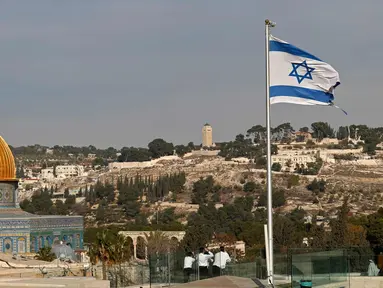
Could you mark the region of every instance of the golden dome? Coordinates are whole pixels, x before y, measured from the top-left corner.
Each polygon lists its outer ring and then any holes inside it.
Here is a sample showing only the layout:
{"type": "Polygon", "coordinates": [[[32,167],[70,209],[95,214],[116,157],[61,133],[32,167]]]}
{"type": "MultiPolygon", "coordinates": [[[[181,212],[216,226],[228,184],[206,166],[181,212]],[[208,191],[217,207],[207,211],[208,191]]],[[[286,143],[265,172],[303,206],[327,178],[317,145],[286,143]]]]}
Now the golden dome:
{"type": "Polygon", "coordinates": [[[16,171],[14,158],[12,153],[8,145],[2,137],[0,135],[0,181],[15,180],[16,178],[16,171]]]}

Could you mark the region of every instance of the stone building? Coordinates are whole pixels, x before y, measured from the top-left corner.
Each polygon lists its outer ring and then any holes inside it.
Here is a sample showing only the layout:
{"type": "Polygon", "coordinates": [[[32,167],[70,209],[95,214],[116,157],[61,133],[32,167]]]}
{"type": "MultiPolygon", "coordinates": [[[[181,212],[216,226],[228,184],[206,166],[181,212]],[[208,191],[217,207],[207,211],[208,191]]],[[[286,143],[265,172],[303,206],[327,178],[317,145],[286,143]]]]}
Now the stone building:
{"type": "Polygon", "coordinates": [[[277,163],[281,164],[282,171],[294,171],[294,170],[297,165],[307,167],[307,163],[311,163],[316,161],[316,158],[320,156],[320,152],[315,150],[306,150],[300,151],[294,150],[288,151],[288,150],[280,153],[276,155],[272,155],[272,159],[271,160],[272,164],[277,163]]]}
{"type": "Polygon", "coordinates": [[[207,123],[203,126],[202,133],[202,147],[212,147],[213,145],[212,127],[208,124],[207,123]]]}
{"type": "Polygon", "coordinates": [[[57,167],[56,165],[56,170],[55,172],[58,178],[72,177],[75,176],[83,176],[84,174],[84,166],[80,165],[58,165],[57,167]]]}
{"type": "Polygon", "coordinates": [[[16,179],[15,161],[11,151],[8,145],[0,135],[0,252],[9,253],[20,253],[37,252],[41,247],[50,246],[60,241],[63,241],[74,249],[83,249],[83,216],[55,216],[51,215],[47,216],[37,215],[31,214],[24,211],[19,207],[17,196],[18,196],[18,179],[16,179]]]}

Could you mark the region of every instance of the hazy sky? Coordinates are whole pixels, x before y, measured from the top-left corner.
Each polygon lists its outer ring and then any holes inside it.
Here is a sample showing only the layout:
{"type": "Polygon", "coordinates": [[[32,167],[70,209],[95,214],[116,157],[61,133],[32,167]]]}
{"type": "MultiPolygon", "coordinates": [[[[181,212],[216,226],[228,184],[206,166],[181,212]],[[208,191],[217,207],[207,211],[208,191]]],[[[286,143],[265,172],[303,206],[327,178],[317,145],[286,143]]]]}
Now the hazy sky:
{"type": "Polygon", "coordinates": [[[108,1],[88,0],[42,1],[2,0],[0,4],[0,133],[11,145],[42,144],[95,145],[99,147],[144,146],[154,138],[161,137],[174,143],[201,142],[201,127],[208,121],[213,127],[214,141],[227,141],[256,124],[265,124],[264,49],[264,19],[269,18],[277,22],[273,35],[307,50],[331,64],[339,71],[342,83],[336,91],[336,103],[349,112],[349,116],[334,108],[279,104],[272,107],[272,125],[290,121],[296,128],[318,121],[328,121],[334,126],[356,123],[383,126],[381,118],[383,101],[381,96],[383,38],[380,20],[383,10],[383,1],[329,0],[318,1],[204,0],[138,0],[108,1]]]}

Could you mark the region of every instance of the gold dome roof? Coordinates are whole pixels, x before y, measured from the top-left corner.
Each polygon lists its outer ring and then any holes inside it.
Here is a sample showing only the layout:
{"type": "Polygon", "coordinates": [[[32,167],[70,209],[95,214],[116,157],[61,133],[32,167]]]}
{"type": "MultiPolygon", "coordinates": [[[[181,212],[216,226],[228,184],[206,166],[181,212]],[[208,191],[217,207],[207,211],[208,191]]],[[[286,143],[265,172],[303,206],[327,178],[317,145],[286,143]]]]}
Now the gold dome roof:
{"type": "Polygon", "coordinates": [[[16,178],[16,171],[14,158],[12,153],[8,145],[2,137],[0,135],[0,181],[15,180],[16,178]]]}

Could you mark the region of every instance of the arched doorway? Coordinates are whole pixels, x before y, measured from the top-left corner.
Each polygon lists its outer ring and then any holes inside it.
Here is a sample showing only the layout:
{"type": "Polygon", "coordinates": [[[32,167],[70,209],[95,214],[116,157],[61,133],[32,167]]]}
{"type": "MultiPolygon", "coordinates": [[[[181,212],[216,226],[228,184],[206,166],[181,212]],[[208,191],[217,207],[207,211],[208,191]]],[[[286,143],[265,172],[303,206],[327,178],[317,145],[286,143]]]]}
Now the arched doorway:
{"type": "Polygon", "coordinates": [[[30,251],[33,253],[37,252],[36,251],[37,240],[35,236],[32,236],[31,238],[30,251]]]}
{"type": "Polygon", "coordinates": [[[44,237],[42,236],[40,236],[38,240],[38,247],[39,249],[44,247],[45,241],[44,237]]]}
{"type": "Polygon", "coordinates": [[[72,245],[76,248],[80,248],[81,243],[80,242],[80,234],[76,234],[75,237],[74,241],[74,245],[72,245]]]}
{"type": "Polygon", "coordinates": [[[170,243],[170,250],[174,252],[175,251],[177,250],[178,246],[179,242],[178,244],[178,240],[177,238],[173,236],[172,238],[171,236],[170,243]]]}
{"type": "Polygon", "coordinates": [[[47,245],[51,247],[53,243],[52,237],[51,236],[47,236],[46,239],[47,245]]]}
{"type": "Polygon", "coordinates": [[[71,248],[73,245],[73,238],[70,234],[67,239],[67,243],[70,244],[71,248]]]}
{"type": "Polygon", "coordinates": [[[137,237],[136,252],[136,258],[138,259],[145,260],[146,258],[146,242],[144,238],[140,236],[137,237]]]}
{"type": "Polygon", "coordinates": [[[26,239],[24,237],[20,237],[19,239],[18,237],[17,248],[17,252],[20,253],[25,253],[26,251],[26,239]]]}
{"type": "Polygon", "coordinates": [[[12,253],[13,251],[13,242],[11,238],[5,238],[3,242],[3,252],[6,253],[12,253]]]}
{"type": "Polygon", "coordinates": [[[127,245],[129,245],[129,247],[130,257],[134,259],[135,255],[134,254],[134,245],[133,240],[132,238],[128,236],[127,239],[127,245]]]}

